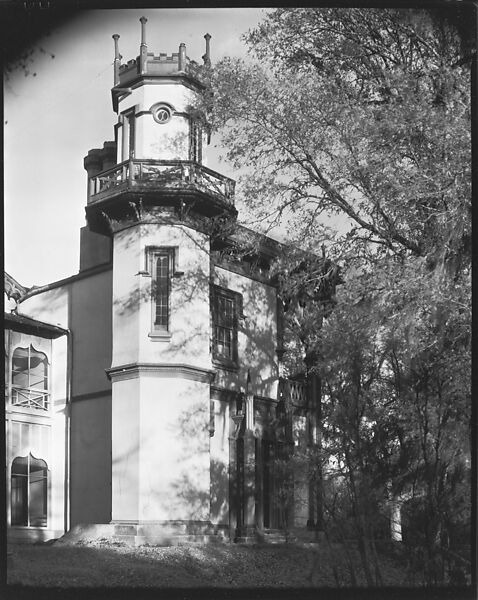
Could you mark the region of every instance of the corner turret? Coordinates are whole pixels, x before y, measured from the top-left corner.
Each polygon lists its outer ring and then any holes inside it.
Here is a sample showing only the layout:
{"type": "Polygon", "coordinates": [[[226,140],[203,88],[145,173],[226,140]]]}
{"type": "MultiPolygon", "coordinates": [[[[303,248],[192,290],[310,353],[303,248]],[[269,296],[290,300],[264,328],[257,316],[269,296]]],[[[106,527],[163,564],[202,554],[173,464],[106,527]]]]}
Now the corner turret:
{"type": "Polygon", "coordinates": [[[155,55],[149,52],[146,40],[146,17],[141,17],[141,41],[138,56],[123,64],[119,48],[119,35],[114,33],[114,85],[112,89],[113,108],[118,116],[115,132],[115,143],[107,142],[102,150],[90,150],[85,160],[85,168],[88,172],[88,198],[86,213],[90,230],[108,235],[120,222],[147,218],[158,211],[153,207],[169,207],[172,211],[194,213],[202,218],[223,215],[234,218],[237,214],[234,204],[234,181],[206,167],[206,148],[209,142],[209,128],[205,118],[196,108],[199,96],[206,88],[206,73],[210,66],[210,34],[205,35],[206,47],[202,66],[187,56],[185,43],[180,43],[177,53],[155,55]],[[114,143],[116,163],[110,163],[114,143]]]}

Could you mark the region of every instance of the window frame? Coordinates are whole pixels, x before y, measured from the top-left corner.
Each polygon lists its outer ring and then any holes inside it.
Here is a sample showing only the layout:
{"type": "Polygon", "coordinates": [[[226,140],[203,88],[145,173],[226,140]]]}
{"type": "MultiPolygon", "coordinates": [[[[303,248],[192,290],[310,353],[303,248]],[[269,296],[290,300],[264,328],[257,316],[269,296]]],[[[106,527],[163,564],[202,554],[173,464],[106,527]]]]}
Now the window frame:
{"type": "Polygon", "coordinates": [[[135,159],[136,128],[136,106],[134,106],[121,113],[120,119],[122,130],[121,162],[135,159]]]}
{"type": "Polygon", "coordinates": [[[164,125],[171,121],[173,114],[174,110],[172,106],[165,102],[160,102],[151,106],[150,111],[152,115],[155,122],[161,125],[164,125]],[[167,115],[167,119],[160,119],[158,115],[161,111],[165,111],[167,115]]]}
{"type": "Polygon", "coordinates": [[[199,164],[202,164],[203,145],[202,132],[202,127],[200,123],[197,119],[191,118],[190,121],[189,135],[190,139],[189,152],[189,156],[190,160],[199,164]]]}
{"type": "Polygon", "coordinates": [[[46,352],[38,350],[30,343],[27,347],[21,346],[16,346],[13,350],[10,360],[10,405],[16,410],[27,411],[34,414],[40,415],[49,414],[51,409],[50,368],[50,362],[46,352]],[[28,351],[27,362],[28,360],[28,366],[25,372],[28,379],[28,386],[24,387],[14,383],[14,378],[16,374],[14,367],[15,354],[19,350],[28,351]],[[45,364],[44,374],[42,378],[44,385],[44,389],[35,388],[31,383],[31,359],[34,355],[38,356],[40,355],[44,357],[41,361],[45,364]],[[23,396],[28,397],[27,402],[16,402],[14,399],[15,391],[17,396],[20,391],[23,391],[23,396]],[[38,397],[42,397],[41,405],[30,398],[33,394],[38,397]]]}
{"type": "Polygon", "coordinates": [[[178,248],[169,246],[147,246],[145,249],[145,270],[140,274],[151,278],[150,295],[151,312],[150,321],[150,329],[149,338],[168,341],[171,337],[171,316],[172,312],[171,299],[173,287],[172,282],[173,278],[177,278],[184,273],[178,269],[178,248]],[[159,257],[166,257],[168,269],[167,278],[167,322],[166,326],[159,326],[156,324],[157,308],[157,300],[156,287],[157,275],[156,264],[159,257]]]}
{"type": "Polygon", "coordinates": [[[10,470],[10,526],[13,527],[33,529],[44,529],[48,528],[49,518],[50,494],[50,478],[48,464],[44,459],[34,457],[30,451],[26,456],[15,456],[12,460],[10,470]],[[31,487],[32,481],[30,476],[32,472],[31,469],[32,461],[39,463],[43,463],[43,467],[35,472],[41,471],[43,474],[32,483],[43,482],[42,487],[42,492],[43,514],[41,518],[44,519],[44,523],[40,525],[36,524],[31,524],[32,519],[31,510],[31,487]],[[22,523],[14,522],[14,510],[16,504],[13,499],[14,493],[20,489],[21,491],[21,498],[23,506],[21,507],[22,517],[26,515],[26,524],[22,523]],[[18,472],[14,472],[15,461],[26,458],[26,474],[18,472]],[[19,486],[13,484],[14,479],[23,483],[19,486]]]}
{"type": "Polygon", "coordinates": [[[155,252],[152,256],[151,272],[152,274],[152,324],[151,322],[152,331],[162,334],[169,333],[170,329],[170,318],[171,308],[170,304],[171,286],[171,273],[172,269],[171,252],[155,252]]]}
{"type": "Polygon", "coordinates": [[[242,311],[242,294],[217,285],[211,285],[211,349],[213,364],[236,371],[239,367],[238,344],[239,320],[243,318],[242,311]],[[218,340],[216,327],[231,331],[231,354],[228,356],[218,351],[218,340]],[[232,303],[232,322],[230,327],[227,323],[228,318],[219,315],[219,299],[223,299],[232,303]]]}

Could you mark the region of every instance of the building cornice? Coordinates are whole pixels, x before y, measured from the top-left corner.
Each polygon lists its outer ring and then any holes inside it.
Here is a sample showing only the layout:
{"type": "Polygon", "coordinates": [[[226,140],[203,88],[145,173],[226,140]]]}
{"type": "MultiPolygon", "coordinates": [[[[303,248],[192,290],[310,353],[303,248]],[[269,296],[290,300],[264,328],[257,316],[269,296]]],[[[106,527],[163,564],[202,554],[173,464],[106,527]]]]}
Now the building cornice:
{"type": "Polygon", "coordinates": [[[61,327],[22,315],[14,313],[4,313],[4,328],[23,333],[33,335],[37,335],[44,338],[53,339],[66,335],[68,331],[61,327]]]}
{"type": "Polygon", "coordinates": [[[210,383],[214,380],[216,373],[214,370],[181,363],[172,364],[150,363],[132,363],[124,365],[117,366],[105,370],[107,375],[113,382],[144,377],[169,378],[181,378],[206,383],[210,383]]]}

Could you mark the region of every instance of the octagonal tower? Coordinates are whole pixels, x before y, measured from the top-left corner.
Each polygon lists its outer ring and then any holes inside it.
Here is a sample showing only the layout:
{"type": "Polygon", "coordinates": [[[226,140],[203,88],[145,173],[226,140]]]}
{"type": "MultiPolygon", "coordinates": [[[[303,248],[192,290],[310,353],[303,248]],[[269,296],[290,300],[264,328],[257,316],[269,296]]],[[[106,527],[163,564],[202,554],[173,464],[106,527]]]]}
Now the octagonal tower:
{"type": "Polygon", "coordinates": [[[90,231],[112,238],[113,284],[112,363],[108,373],[112,383],[112,520],[116,534],[139,542],[164,540],[180,535],[205,535],[211,532],[210,515],[210,386],[215,374],[211,361],[210,338],[210,270],[211,220],[219,216],[235,219],[233,181],[207,168],[204,163],[208,140],[207,123],[195,106],[199,95],[205,90],[205,75],[210,62],[208,33],[203,66],[189,59],[183,43],[173,55],[148,53],[146,42],[146,19],[141,17],[142,36],[139,56],[122,65],[118,47],[118,35],[113,36],[115,45],[113,107],[118,116],[114,142],[105,142],[103,148],[90,150],[85,160],[88,179],[87,223],[90,231]]]}

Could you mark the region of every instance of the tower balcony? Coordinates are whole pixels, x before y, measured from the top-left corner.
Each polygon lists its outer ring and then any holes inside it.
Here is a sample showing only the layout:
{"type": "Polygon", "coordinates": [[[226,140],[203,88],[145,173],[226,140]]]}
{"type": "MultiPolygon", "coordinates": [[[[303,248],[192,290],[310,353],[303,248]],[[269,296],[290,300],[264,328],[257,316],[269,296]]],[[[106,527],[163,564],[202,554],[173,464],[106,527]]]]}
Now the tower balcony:
{"type": "Polygon", "coordinates": [[[169,196],[173,194],[195,195],[234,208],[235,181],[216,172],[194,161],[138,159],[131,159],[89,177],[88,190],[88,207],[121,195],[157,193],[163,193],[169,196]]]}
{"type": "Polygon", "coordinates": [[[278,393],[278,401],[284,401],[286,406],[297,408],[305,408],[307,405],[307,387],[306,382],[280,378],[279,382],[278,393]]]}

